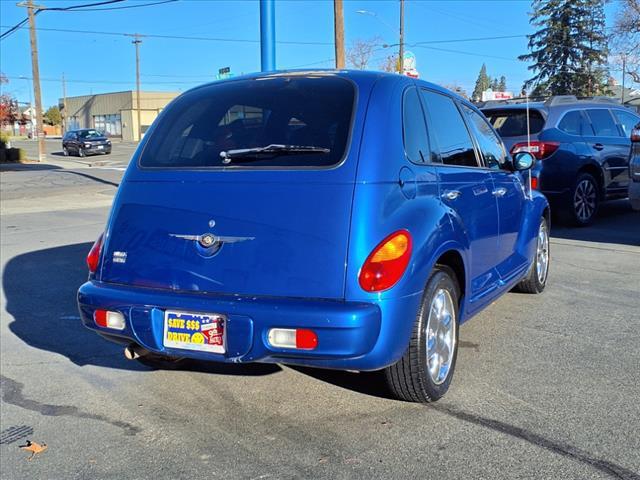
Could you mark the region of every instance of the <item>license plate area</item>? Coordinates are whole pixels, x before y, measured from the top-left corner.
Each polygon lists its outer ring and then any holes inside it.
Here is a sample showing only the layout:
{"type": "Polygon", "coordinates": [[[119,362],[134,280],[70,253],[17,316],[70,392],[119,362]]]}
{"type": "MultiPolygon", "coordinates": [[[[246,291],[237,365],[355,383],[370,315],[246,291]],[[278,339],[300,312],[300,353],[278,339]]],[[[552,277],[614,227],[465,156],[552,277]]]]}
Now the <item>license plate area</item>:
{"type": "Polygon", "coordinates": [[[226,317],[220,314],[210,313],[197,313],[177,311],[166,311],[164,318],[163,344],[165,347],[223,354],[226,350],[226,317]]]}

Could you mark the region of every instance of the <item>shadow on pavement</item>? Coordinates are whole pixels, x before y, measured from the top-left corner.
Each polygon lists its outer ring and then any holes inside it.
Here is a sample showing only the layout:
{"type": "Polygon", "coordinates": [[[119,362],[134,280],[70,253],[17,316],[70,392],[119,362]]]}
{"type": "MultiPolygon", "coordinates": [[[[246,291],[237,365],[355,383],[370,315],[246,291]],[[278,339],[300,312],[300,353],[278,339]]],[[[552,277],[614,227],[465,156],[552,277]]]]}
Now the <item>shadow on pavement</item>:
{"type": "Polygon", "coordinates": [[[0,163],[0,171],[33,171],[50,170],[54,170],[61,169],[61,167],[54,165],[43,163],[0,163]]]}
{"type": "MultiPolygon", "coordinates": [[[[17,337],[32,347],[62,355],[77,365],[92,365],[110,368],[145,371],[154,368],[124,358],[122,346],[106,341],[83,326],[78,316],[76,297],[78,287],[87,280],[85,257],[92,243],[81,243],[42,250],[19,255],[9,260],[5,267],[2,282],[6,298],[6,310],[14,318],[8,327],[17,337]]],[[[281,370],[280,366],[267,364],[224,364],[183,360],[171,369],[203,372],[217,374],[250,376],[271,374],[281,370]]]]}
{"type": "Polygon", "coordinates": [[[353,372],[294,366],[289,366],[298,372],[326,383],[359,393],[379,398],[397,400],[391,393],[387,387],[383,372],[382,371],[370,372],[353,372]]]}
{"type": "Polygon", "coordinates": [[[640,246],[640,212],[633,211],[628,200],[618,200],[604,203],[600,206],[598,214],[592,225],[585,227],[571,227],[561,223],[552,224],[551,237],[571,240],[636,246],[640,246]]]}

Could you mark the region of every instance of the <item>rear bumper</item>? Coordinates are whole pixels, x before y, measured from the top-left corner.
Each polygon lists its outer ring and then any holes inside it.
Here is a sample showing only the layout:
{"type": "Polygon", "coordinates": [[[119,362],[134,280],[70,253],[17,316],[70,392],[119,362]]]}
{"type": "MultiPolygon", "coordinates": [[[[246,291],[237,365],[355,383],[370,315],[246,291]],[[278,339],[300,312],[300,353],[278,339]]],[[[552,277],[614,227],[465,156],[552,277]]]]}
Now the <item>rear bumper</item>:
{"type": "Polygon", "coordinates": [[[376,370],[396,362],[406,349],[420,299],[420,294],[375,303],[248,297],[179,293],[151,289],[122,286],[90,281],[81,286],[78,295],[80,315],[84,325],[111,340],[123,343],[135,343],[154,353],[228,363],[253,362],[283,363],[337,369],[376,370]],[[221,354],[167,348],[163,346],[164,312],[168,309],[189,312],[218,313],[226,316],[226,354],[221,354]],[[284,349],[273,347],[267,341],[268,330],[275,327],[284,328],[305,328],[314,330],[318,337],[318,347],[313,351],[284,349]],[[126,318],[126,328],[121,331],[99,327],[93,322],[93,312],[99,308],[120,311],[126,318]]]}

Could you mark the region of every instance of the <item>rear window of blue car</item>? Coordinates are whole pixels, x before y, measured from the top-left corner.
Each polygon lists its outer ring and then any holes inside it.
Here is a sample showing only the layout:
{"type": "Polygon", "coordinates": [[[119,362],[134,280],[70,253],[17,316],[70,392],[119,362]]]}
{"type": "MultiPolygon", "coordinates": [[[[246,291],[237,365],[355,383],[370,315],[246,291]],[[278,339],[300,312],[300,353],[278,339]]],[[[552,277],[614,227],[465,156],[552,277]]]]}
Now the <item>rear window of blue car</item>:
{"type": "MultiPolygon", "coordinates": [[[[501,137],[514,137],[527,135],[527,112],[526,108],[518,109],[514,109],[490,110],[483,110],[483,113],[501,137]]],[[[543,128],[545,123],[545,119],[539,111],[534,109],[529,109],[529,126],[530,134],[538,134],[543,128]]]]}
{"type": "Polygon", "coordinates": [[[170,168],[240,167],[245,168],[278,167],[328,167],[340,163],[344,156],[350,134],[356,91],[352,81],[333,76],[274,76],[270,77],[217,83],[198,88],[184,94],[168,106],[152,130],[139,162],[141,167],[170,168]],[[269,152],[238,155],[237,150],[261,148],[271,146],[277,146],[269,152]],[[223,156],[228,152],[236,152],[232,159],[223,164],[223,156]],[[298,152],[287,147],[317,147],[298,152]]]}

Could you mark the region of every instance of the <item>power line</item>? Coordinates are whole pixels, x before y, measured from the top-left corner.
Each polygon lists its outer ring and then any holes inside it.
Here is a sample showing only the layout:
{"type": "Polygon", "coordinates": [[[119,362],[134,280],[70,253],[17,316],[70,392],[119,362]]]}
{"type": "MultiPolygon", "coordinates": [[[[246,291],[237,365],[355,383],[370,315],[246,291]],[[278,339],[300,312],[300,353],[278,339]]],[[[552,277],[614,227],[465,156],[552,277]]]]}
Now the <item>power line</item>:
{"type": "MultiPolygon", "coordinates": [[[[168,35],[156,34],[139,34],[140,37],[151,38],[156,38],[178,40],[216,41],[221,42],[246,43],[259,44],[261,40],[229,38],[205,37],[168,35]]],[[[47,31],[69,33],[73,33],[116,36],[131,36],[134,34],[122,32],[95,31],[87,30],[58,29],[52,28],[45,28],[39,27],[37,31],[47,31]]],[[[278,41],[276,42],[281,44],[302,45],[333,46],[333,42],[292,41],[278,41]]],[[[0,27],[5,28],[6,26],[0,24],[0,27]]]]}
{"type": "Polygon", "coordinates": [[[71,7],[47,8],[44,10],[65,11],[102,11],[115,10],[135,8],[158,5],[169,3],[177,2],[179,0],[165,0],[143,4],[139,4],[115,7],[99,8],[86,8],[91,6],[98,5],[120,2],[126,0],[111,0],[113,1],[102,2],[94,4],[86,5],[75,6],[71,7]]]}
{"type": "Polygon", "coordinates": [[[75,9],[86,8],[94,6],[117,3],[124,1],[125,0],[108,0],[104,1],[90,4],[78,5],[66,7],[40,7],[36,10],[42,11],[46,10],[51,11],[71,11],[75,9]]]}

